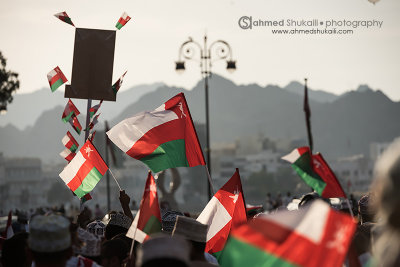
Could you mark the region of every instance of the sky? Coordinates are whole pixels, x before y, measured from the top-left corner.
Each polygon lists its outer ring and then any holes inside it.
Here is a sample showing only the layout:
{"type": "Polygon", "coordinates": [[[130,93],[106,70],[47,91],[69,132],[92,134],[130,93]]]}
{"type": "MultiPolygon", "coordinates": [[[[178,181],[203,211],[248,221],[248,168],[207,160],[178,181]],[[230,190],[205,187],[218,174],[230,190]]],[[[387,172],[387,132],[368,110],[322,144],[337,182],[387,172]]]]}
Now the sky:
{"type": "MultiPolygon", "coordinates": [[[[76,27],[115,30],[115,23],[125,10],[133,19],[117,33],[114,63],[113,82],[127,69],[122,91],[135,85],[159,82],[188,89],[192,88],[201,78],[199,63],[194,61],[186,62],[186,71],[180,75],[174,71],[180,45],[190,37],[201,43],[205,33],[210,41],[226,40],[232,47],[233,59],[237,61],[237,69],[232,75],[226,71],[226,62],[222,60],[213,62],[212,71],[241,84],[255,83],[263,86],[270,84],[285,86],[292,80],[302,81],[306,76],[309,80],[309,87],[339,94],[356,88],[361,84],[367,84],[374,89],[379,89],[396,101],[400,101],[400,15],[400,0],[382,0],[374,5],[366,0],[253,0],[249,1],[215,0],[194,1],[184,0],[109,1],[101,0],[70,1],[46,0],[1,0],[0,17],[0,50],[7,59],[7,68],[20,74],[21,87],[18,93],[28,93],[48,86],[46,74],[58,65],[69,80],[71,76],[75,28],[53,17],[56,12],[67,11],[76,27]],[[239,25],[239,19],[243,16],[252,17],[253,21],[307,20],[317,19],[326,26],[328,21],[378,21],[382,22],[381,26],[351,28],[336,26],[337,30],[352,29],[354,33],[345,35],[331,34],[298,34],[284,35],[273,34],[271,30],[286,29],[312,29],[312,26],[295,27],[286,25],[282,29],[278,26],[258,27],[253,25],[252,29],[242,29],[239,25]]],[[[322,31],[325,26],[317,26],[322,31]]]]}

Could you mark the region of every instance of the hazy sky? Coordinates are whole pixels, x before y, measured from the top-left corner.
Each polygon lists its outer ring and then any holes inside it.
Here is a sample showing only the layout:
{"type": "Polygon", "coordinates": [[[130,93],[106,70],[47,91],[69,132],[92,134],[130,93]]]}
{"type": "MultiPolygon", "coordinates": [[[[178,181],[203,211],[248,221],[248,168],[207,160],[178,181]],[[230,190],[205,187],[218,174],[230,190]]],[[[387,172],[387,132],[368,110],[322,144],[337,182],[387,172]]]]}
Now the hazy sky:
{"type": "Polygon", "coordinates": [[[127,69],[122,91],[135,84],[161,82],[190,89],[201,78],[198,63],[187,63],[187,71],[181,75],[176,74],[174,63],[177,59],[179,46],[190,36],[200,42],[206,31],[210,40],[225,39],[232,47],[238,70],[231,75],[225,70],[226,62],[215,62],[212,70],[240,84],[256,83],[261,85],[272,84],[283,86],[293,80],[301,81],[308,76],[310,87],[338,93],[357,88],[359,84],[367,84],[376,89],[380,89],[396,101],[400,100],[400,0],[382,0],[374,5],[365,0],[261,0],[241,1],[219,0],[192,1],[184,0],[108,1],[98,0],[94,1],[18,0],[1,0],[0,15],[0,49],[8,60],[7,67],[19,73],[21,82],[20,93],[28,93],[48,85],[46,74],[58,64],[69,80],[71,74],[74,37],[74,28],[56,19],[53,14],[63,11],[67,12],[76,26],[86,28],[113,29],[120,15],[125,11],[133,18],[117,35],[113,82],[127,69]],[[240,16],[251,16],[255,19],[270,20],[292,19],[297,20],[374,20],[383,21],[382,28],[356,28],[351,35],[273,35],[270,27],[254,27],[250,30],[243,30],[237,25],[240,16]]]}

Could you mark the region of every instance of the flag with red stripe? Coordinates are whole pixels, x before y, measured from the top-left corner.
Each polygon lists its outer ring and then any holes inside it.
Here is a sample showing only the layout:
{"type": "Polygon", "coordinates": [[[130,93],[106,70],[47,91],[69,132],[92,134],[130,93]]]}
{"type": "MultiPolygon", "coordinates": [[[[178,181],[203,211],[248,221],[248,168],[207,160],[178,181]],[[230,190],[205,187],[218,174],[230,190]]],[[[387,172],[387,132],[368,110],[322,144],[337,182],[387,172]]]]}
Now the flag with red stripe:
{"type": "Polygon", "coordinates": [[[116,95],[122,85],[123,81],[123,79],[125,75],[127,72],[126,70],[125,73],[112,85],[112,89],[115,95],[116,95]]]}
{"type": "Polygon", "coordinates": [[[241,266],[285,266],[289,267],[293,266],[314,267],[324,266],[333,267],[341,267],[345,258],[356,227],[356,225],[352,217],[340,212],[334,210],[327,204],[320,200],[316,200],[311,204],[297,211],[284,211],[272,214],[258,216],[247,224],[233,230],[219,259],[220,266],[238,267],[241,266]]]}
{"type": "Polygon", "coordinates": [[[84,196],[88,193],[92,191],[108,169],[108,167],[94,146],[90,141],[87,141],[79,151],[74,158],[64,169],[59,175],[68,187],[80,198],[84,196]]]}
{"type": "Polygon", "coordinates": [[[54,16],[62,21],[71,25],[75,27],[75,26],[72,21],[71,19],[65,11],[63,12],[61,12],[54,15],[54,16]]]}
{"type": "Polygon", "coordinates": [[[70,123],[70,124],[76,132],[80,135],[81,131],[82,131],[82,127],[78,119],[74,114],[71,118],[73,118],[69,121],[70,123]]]}
{"type": "Polygon", "coordinates": [[[67,131],[67,134],[63,137],[62,141],[63,145],[67,148],[72,152],[76,152],[77,148],[78,150],[79,145],[78,143],[69,131],[67,131]]]}
{"type": "Polygon", "coordinates": [[[124,25],[125,27],[125,25],[131,18],[125,11],[119,19],[116,25],[116,27],[119,31],[124,25]]]}
{"type": "Polygon", "coordinates": [[[74,104],[71,99],[69,99],[66,105],[62,115],[62,121],[65,123],[69,122],[73,116],[78,116],[80,113],[76,106],[74,104]]]}
{"type": "Polygon", "coordinates": [[[48,81],[52,92],[53,92],[57,89],[63,84],[68,81],[64,74],[63,73],[58,66],[57,67],[50,71],[47,75],[48,81]]]}
{"type": "Polygon", "coordinates": [[[143,162],[155,173],[169,168],[180,167],[191,167],[199,165],[205,165],[205,161],[198,139],[184,94],[180,93],[169,100],[153,111],[149,112],[142,112],[130,118],[123,120],[107,132],[109,139],[124,152],[130,156],[143,162]]]}

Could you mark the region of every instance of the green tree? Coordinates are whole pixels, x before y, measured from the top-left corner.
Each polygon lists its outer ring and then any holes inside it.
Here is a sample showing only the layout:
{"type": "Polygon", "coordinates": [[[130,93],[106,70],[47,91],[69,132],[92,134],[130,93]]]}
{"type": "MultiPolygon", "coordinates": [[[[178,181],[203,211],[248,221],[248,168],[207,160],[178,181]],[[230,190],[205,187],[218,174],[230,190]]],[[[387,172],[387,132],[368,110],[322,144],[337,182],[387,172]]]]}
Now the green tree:
{"type": "Polygon", "coordinates": [[[13,100],[13,95],[12,97],[13,92],[19,89],[20,82],[19,82],[17,73],[10,71],[6,69],[6,60],[1,52],[0,53],[0,64],[1,62],[0,71],[0,112],[4,113],[7,109],[7,103],[11,103],[13,100]]]}

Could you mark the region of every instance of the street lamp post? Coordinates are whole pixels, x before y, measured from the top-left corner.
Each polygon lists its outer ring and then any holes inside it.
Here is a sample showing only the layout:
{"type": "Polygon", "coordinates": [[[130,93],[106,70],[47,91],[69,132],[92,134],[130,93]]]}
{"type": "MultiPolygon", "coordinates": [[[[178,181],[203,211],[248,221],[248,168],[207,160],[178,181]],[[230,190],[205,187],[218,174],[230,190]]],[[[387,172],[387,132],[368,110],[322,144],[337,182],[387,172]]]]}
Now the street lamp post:
{"type": "MultiPolygon", "coordinates": [[[[185,60],[193,60],[200,63],[201,73],[204,78],[205,90],[205,100],[206,122],[206,152],[207,162],[210,173],[211,173],[210,138],[209,111],[209,105],[208,78],[212,75],[211,69],[213,62],[220,60],[226,60],[227,64],[227,69],[230,73],[236,70],[236,61],[232,60],[232,51],[230,45],[226,41],[220,40],[215,41],[208,46],[207,45],[207,35],[205,35],[204,40],[203,47],[197,42],[190,38],[182,44],[179,50],[178,61],[176,61],[176,71],[181,74],[185,69],[185,60]],[[200,59],[196,58],[195,50],[200,51],[200,59]]],[[[209,179],[208,181],[208,190],[209,200],[212,197],[211,186],[209,179]]]]}

